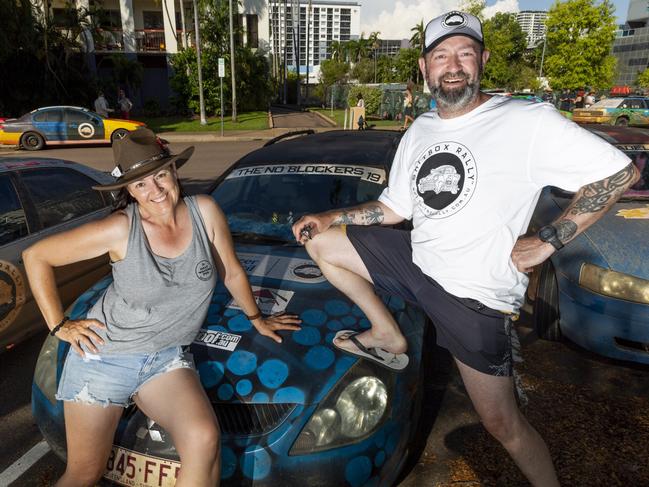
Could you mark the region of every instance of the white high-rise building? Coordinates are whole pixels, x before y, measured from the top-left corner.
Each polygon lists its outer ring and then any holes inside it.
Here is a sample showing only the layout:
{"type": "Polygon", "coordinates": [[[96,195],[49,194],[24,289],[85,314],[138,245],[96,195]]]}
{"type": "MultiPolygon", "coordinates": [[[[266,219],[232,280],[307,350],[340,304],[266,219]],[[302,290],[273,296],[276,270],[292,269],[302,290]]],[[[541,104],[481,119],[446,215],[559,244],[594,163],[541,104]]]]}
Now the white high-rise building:
{"type": "Polygon", "coordinates": [[[516,18],[523,31],[527,37],[527,47],[531,49],[537,46],[545,37],[546,31],[545,21],[547,17],[547,11],[522,11],[518,13],[516,18]]]}
{"type": "MultiPolygon", "coordinates": [[[[331,57],[331,43],[335,41],[343,42],[360,38],[360,21],[361,5],[356,2],[339,2],[323,0],[268,0],[268,12],[270,19],[268,23],[268,38],[273,66],[276,70],[285,63],[289,70],[305,75],[308,71],[310,84],[319,82],[320,62],[331,57]]],[[[262,18],[259,25],[264,25],[266,20],[262,18]]],[[[260,26],[260,39],[262,35],[260,26]]]]}

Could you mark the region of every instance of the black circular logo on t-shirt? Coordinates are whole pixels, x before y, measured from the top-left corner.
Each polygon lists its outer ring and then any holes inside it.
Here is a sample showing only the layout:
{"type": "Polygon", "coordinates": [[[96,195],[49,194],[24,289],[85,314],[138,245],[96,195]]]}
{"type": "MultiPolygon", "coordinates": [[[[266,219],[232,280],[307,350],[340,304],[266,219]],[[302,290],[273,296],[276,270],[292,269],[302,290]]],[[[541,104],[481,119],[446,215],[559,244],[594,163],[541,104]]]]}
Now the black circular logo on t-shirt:
{"type": "Polygon", "coordinates": [[[453,142],[443,142],[427,148],[416,161],[411,180],[411,190],[416,203],[426,217],[435,219],[448,217],[458,212],[468,203],[475,189],[477,178],[477,171],[473,157],[466,147],[461,144],[453,142]]]}
{"type": "Polygon", "coordinates": [[[201,260],[197,265],[195,271],[198,278],[204,281],[208,280],[212,277],[213,271],[213,267],[210,262],[206,260],[201,260]]]}

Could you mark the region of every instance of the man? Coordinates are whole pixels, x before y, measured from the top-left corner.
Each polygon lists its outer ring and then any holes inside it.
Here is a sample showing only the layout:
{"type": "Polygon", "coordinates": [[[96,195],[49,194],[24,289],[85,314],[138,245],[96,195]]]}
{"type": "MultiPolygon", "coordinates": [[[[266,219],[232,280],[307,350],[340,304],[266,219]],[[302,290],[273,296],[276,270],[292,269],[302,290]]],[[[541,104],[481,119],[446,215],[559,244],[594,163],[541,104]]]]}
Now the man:
{"type": "Polygon", "coordinates": [[[610,145],[563,117],[551,105],[480,93],[480,78],[490,53],[484,49],[480,21],[472,15],[452,11],[432,20],[426,27],[424,49],[419,65],[439,109],[419,116],[402,139],[393,162],[388,186],[378,200],[347,209],[304,216],[292,228],[331,283],[347,294],[363,311],[373,326],[362,333],[341,330],[333,341],[337,348],[397,370],[404,367],[407,342],[373,287],[419,304],[436,326],[438,344],[452,352],[470,398],[488,432],[498,439],[534,486],[559,485],[548,448],[517,408],[512,377],[512,321],[521,306],[528,279],[526,274],[597,220],[638,177],[629,159],[610,145]],[[577,193],[567,210],[556,222],[550,222],[535,235],[523,237],[542,188],[552,184],[577,193]],[[412,217],[413,232],[369,225],[393,225],[412,217]]]}
{"type": "Polygon", "coordinates": [[[94,101],[94,106],[96,114],[97,113],[104,118],[108,118],[110,112],[115,111],[109,107],[107,101],[104,96],[103,92],[100,91],[98,94],[98,98],[94,101]]]}
{"type": "Polygon", "coordinates": [[[124,90],[119,89],[117,103],[121,112],[121,118],[129,121],[130,115],[130,110],[132,109],[133,105],[129,98],[125,94],[124,90]]]}

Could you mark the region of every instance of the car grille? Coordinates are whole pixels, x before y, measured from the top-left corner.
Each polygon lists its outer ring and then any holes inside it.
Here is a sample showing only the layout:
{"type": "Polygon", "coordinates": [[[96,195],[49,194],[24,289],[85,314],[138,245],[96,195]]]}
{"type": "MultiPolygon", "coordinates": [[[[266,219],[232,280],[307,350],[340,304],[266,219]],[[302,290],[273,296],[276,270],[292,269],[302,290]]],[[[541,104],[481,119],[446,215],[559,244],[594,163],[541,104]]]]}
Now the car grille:
{"type": "Polygon", "coordinates": [[[233,404],[215,403],[213,406],[219,422],[223,436],[239,436],[262,435],[266,434],[274,429],[282,423],[293,410],[296,405],[291,403],[275,404],[270,403],[250,404],[243,404],[237,403],[233,404]]]}

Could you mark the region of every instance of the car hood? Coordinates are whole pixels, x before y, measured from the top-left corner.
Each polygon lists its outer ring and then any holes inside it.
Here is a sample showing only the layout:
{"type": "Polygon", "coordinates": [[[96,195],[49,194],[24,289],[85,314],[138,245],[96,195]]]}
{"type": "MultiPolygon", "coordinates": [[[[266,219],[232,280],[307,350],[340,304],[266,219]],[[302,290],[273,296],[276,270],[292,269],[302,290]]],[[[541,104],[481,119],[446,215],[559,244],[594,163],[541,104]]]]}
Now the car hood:
{"type": "MultiPolygon", "coordinates": [[[[586,236],[608,264],[610,269],[649,280],[649,247],[646,242],[649,234],[649,201],[642,200],[618,202],[595,224],[586,230],[586,236]]],[[[558,204],[565,209],[570,200],[560,198],[555,198],[558,204]]]]}
{"type": "MultiPolygon", "coordinates": [[[[323,397],[358,359],[338,351],[332,344],[335,333],[342,329],[362,330],[371,326],[362,311],[326,281],[319,269],[301,247],[286,248],[255,246],[239,246],[236,251],[248,274],[253,291],[264,314],[286,312],[298,315],[302,320],[301,331],[279,331],[283,341],[279,344],[267,337],[260,335],[240,311],[221,283],[217,285],[206,323],[191,348],[202,382],[212,400],[224,402],[313,404],[321,401],[323,397]]],[[[402,300],[390,298],[388,304],[394,312],[403,311],[404,304],[402,300]]]]}

